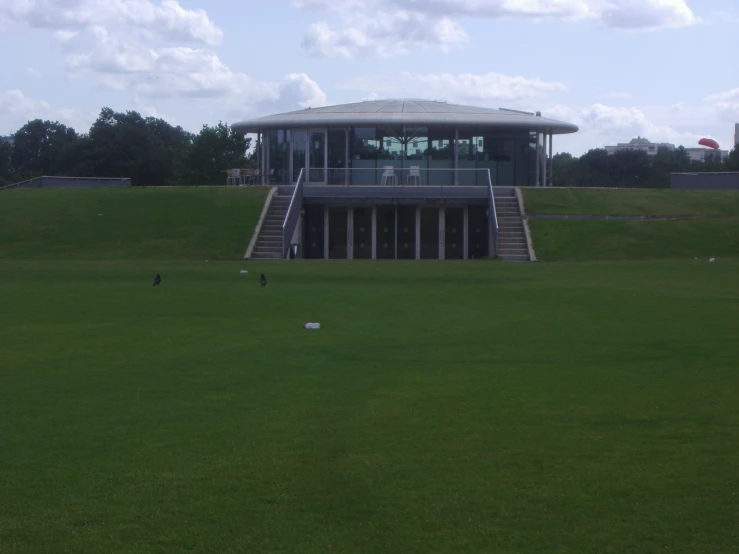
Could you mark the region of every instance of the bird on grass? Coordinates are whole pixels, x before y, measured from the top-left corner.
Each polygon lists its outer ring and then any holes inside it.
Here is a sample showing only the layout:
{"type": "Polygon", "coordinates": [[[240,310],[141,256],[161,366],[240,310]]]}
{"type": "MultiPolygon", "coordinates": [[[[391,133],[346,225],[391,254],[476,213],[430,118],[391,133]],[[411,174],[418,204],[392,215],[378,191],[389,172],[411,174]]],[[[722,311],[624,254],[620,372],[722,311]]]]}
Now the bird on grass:
{"type": "Polygon", "coordinates": [[[153,286],[158,286],[161,282],[161,278],[160,274],[157,274],[154,279],[153,284],[153,286]]]}
{"type": "Polygon", "coordinates": [[[265,287],[267,284],[267,280],[265,275],[263,274],[261,274],[260,279],[260,285],[261,287],[265,287]]]}

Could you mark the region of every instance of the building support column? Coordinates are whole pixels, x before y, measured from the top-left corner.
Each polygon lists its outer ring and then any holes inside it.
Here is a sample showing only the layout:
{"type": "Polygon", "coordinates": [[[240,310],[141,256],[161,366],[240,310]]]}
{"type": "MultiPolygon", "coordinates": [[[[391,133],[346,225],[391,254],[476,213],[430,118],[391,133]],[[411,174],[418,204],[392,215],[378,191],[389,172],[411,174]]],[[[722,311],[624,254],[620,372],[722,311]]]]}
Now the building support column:
{"type": "Polygon", "coordinates": [[[541,156],[541,150],[542,134],[537,131],[537,136],[535,148],[536,156],[536,171],[535,186],[538,187],[540,186],[540,178],[541,156]]]}
{"type": "Polygon", "coordinates": [[[463,209],[463,259],[465,260],[469,259],[469,211],[468,213],[469,208],[466,205],[463,209]]]}
{"type": "Polygon", "coordinates": [[[324,205],[324,259],[327,260],[329,259],[329,210],[328,205],[324,205]]]}
{"type": "Polygon", "coordinates": [[[445,250],[446,246],[445,241],[445,207],[438,208],[438,225],[439,229],[438,236],[438,256],[440,260],[445,259],[445,250]]]}
{"type": "Polygon", "coordinates": [[[549,137],[549,149],[548,162],[549,166],[548,175],[548,186],[551,187],[553,186],[553,133],[550,132],[549,137]]]}
{"type": "Polygon", "coordinates": [[[416,260],[420,259],[420,248],[421,216],[421,209],[420,205],[416,205],[416,213],[415,224],[416,228],[415,239],[415,258],[416,260]]]}
{"type": "Polygon", "coordinates": [[[353,208],[347,208],[347,238],[346,236],[347,244],[346,242],[347,250],[347,259],[353,259],[353,208]]]}
{"type": "Polygon", "coordinates": [[[377,259],[377,246],[376,242],[377,220],[377,208],[378,207],[374,206],[370,209],[372,210],[372,214],[371,231],[372,235],[371,240],[371,257],[373,260],[377,259]]]}
{"type": "Polygon", "coordinates": [[[459,130],[455,127],[454,152],[454,177],[453,182],[455,186],[459,184],[458,165],[459,143],[459,130]]]}

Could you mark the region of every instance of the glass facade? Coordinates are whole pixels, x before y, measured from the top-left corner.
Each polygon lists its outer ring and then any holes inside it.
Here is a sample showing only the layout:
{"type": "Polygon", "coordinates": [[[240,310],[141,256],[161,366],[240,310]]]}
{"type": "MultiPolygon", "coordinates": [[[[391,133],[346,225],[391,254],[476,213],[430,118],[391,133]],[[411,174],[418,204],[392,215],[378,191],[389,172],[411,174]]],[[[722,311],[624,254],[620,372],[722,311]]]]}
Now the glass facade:
{"type": "Polygon", "coordinates": [[[358,126],[342,128],[273,130],[265,134],[268,139],[266,173],[271,184],[293,184],[304,166],[310,161],[307,182],[349,185],[398,185],[412,184],[480,186],[488,184],[488,171],[493,185],[510,186],[533,186],[547,184],[547,137],[544,133],[469,126],[465,127],[358,126]]]}

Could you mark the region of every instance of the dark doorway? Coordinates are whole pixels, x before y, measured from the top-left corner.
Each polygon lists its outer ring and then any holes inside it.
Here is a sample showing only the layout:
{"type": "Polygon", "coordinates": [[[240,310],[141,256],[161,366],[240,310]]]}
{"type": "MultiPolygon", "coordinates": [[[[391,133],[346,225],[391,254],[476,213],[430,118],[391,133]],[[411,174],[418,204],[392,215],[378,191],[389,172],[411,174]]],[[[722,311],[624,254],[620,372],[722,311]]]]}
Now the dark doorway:
{"type": "Polygon", "coordinates": [[[304,230],[304,238],[303,257],[309,259],[324,259],[324,239],[325,235],[324,216],[324,206],[320,205],[305,205],[304,230]]]}
{"type": "Polygon", "coordinates": [[[379,259],[395,259],[395,205],[377,206],[376,237],[376,257],[379,259]]]}
{"type": "Polygon", "coordinates": [[[445,248],[445,259],[464,259],[464,208],[445,208],[445,240],[444,244],[445,248]]]}
{"type": "Polygon", "coordinates": [[[347,208],[341,207],[329,207],[329,235],[328,239],[329,253],[329,258],[334,259],[347,259],[347,236],[348,232],[347,213],[347,208]]]}
{"type": "Polygon", "coordinates": [[[439,259],[439,208],[421,207],[420,236],[421,240],[420,247],[420,255],[421,259],[439,259]]]}
{"type": "Polygon", "coordinates": [[[372,259],[372,207],[353,208],[353,259],[372,259]]]}
{"type": "Polygon", "coordinates": [[[416,206],[399,205],[397,209],[397,257],[400,259],[416,259],[416,206]]]}
{"type": "Polygon", "coordinates": [[[488,246],[489,242],[489,228],[487,210],[485,207],[471,206],[468,210],[468,257],[472,259],[484,258],[489,256],[488,246]]]}

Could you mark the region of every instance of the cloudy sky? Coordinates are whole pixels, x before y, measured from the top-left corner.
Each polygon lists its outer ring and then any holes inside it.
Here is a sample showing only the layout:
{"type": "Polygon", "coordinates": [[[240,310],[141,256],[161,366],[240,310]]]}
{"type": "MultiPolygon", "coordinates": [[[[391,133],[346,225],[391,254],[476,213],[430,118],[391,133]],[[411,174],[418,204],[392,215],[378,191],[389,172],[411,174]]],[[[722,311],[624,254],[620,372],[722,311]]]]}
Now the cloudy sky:
{"type": "Polygon", "coordinates": [[[85,132],[103,106],[161,117],[195,132],[202,126],[295,109],[378,98],[422,98],[474,105],[542,111],[542,115],[579,124],[581,132],[554,140],[555,150],[579,154],[593,148],[641,136],[693,147],[702,136],[717,139],[723,148],[732,148],[734,123],[739,120],[739,0],[81,0],[0,0],[0,50],[3,59],[0,75],[0,135],[9,134],[32,118],[53,119],[85,132]]]}

